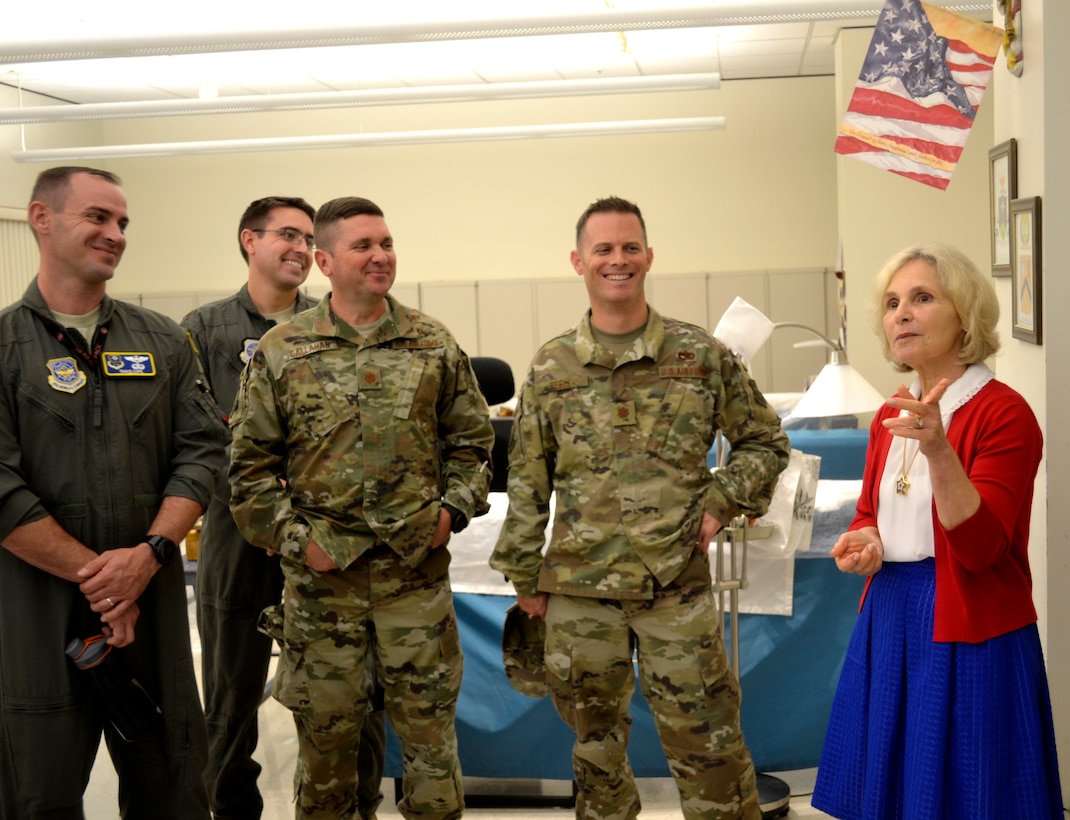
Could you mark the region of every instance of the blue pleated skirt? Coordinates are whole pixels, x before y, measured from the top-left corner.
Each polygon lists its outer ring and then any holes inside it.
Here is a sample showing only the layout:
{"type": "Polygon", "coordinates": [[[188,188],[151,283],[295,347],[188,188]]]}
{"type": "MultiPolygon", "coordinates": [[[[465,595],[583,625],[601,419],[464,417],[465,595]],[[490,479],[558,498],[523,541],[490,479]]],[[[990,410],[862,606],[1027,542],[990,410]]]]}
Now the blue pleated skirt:
{"type": "Polygon", "coordinates": [[[1053,820],[1063,818],[1050,697],[1038,632],[1035,624],[978,644],[933,642],[935,562],[931,559],[912,563],[884,563],[872,582],[850,641],[833,704],[812,802],[813,806],[842,820],[935,820],[945,818],[968,820],[1053,820]]]}

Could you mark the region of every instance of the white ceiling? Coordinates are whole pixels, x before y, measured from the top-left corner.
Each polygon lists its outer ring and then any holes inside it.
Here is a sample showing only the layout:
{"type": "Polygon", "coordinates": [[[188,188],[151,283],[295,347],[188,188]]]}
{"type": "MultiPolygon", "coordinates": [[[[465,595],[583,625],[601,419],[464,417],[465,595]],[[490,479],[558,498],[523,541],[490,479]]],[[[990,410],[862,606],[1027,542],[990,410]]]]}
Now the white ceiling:
{"type": "MultiPolygon", "coordinates": [[[[873,25],[882,0],[748,0],[694,0],[668,3],[655,0],[454,0],[448,4],[423,0],[314,0],[304,3],[187,0],[173,4],[127,0],[93,4],[63,0],[6,0],[3,12],[5,33],[0,50],[0,83],[72,103],[115,102],[196,98],[205,84],[216,87],[219,96],[349,90],[373,88],[719,72],[723,80],[833,74],[833,44],[841,27],[873,25]],[[639,9],[764,10],[774,7],[788,11],[844,11],[845,16],[826,20],[516,37],[182,54],[164,47],[157,56],[13,63],[12,56],[22,45],[93,44],[186,34],[202,43],[214,33],[248,34],[265,32],[358,31],[363,27],[421,21],[496,19],[550,15],[603,14],[639,9]],[[846,16],[848,9],[869,9],[870,17],[846,16]]],[[[991,4],[940,3],[991,20],[991,4]]]]}

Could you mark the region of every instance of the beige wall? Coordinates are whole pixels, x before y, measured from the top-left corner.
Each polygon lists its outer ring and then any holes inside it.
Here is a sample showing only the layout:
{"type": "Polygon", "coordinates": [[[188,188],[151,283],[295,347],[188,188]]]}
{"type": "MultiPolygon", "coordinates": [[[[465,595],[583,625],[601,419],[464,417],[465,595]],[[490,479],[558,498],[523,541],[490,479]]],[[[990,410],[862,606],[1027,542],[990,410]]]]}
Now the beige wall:
{"type": "MultiPolygon", "coordinates": [[[[1009,319],[1004,318],[1004,350],[997,363],[997,374],[1025,396],[1038,416],[1045,436],[1045,456],[1035,490],[1030,547],[1030,558],[1051,687],[1065,807],[1070,803],[1070,688],[1064,684],[1070,675],[1070,635],[1065,627],[1070,617],[1070,506],[1066,502],[1066,487],[1070,486],[1070,430],[1064,421],[1070,400],[1070,324],[1062,318],[1062,308],[1070,303],[1070,280],[1064,274],[1070,264],[1070,235],[1064,228],[1070,221],[1070,157],[1065,149],[1067,130],[1070,126],[1070,105],[1065,90],[1070,80],[1070,67],[1060,58],[1070,31],[1070,5],[1063,0],[1033,0],[1023,6],[1023,31],[1025,38],[1025,71],[1019,79],[1002,70],[996,74],[994,144],[1013,137],[1018,143],[1018,197],[1042,197],[1042,345],[1036,346],[1010,338],[1009,319]]],[[[1003,317],[1008,317],[1011,309],[1010,279],[997,280],[1003,317]]]]}
{"type": "MultiPolygon", "coordinates": [[[[819,78],[726,82],[720,91],[576,99],[109,121],[95,125],[109,144],[361,131],[388,131],[549,122],[725,115],[727,130],[707,133],[563,139],[119,160],[95,163],[121,174],[130,205],[129,246],[111,291],[120,295],[147,294],[145,304],[173,315],[238,288],[246,276],[235,239],[237,218],[250,200],[270,194],[298,194],[316,205],[338,195],[367,195],[384,207],[399,249],[399,286],[421,284],[421,295],[431,294],[424,307],[479,342],[477,353],[506,357],[520,377],[535,346],[515,343],[516,328],[529,320],[518,309],[515,323],[482,321],[476,333],[469,327],[470,297],[444,286],[481,284],[480,305],[493,284],[561,279],[562,299],[533,295],[533,328],[548,337],[575,322],[587,303],[568,260],[577,216],[592,199],[614,193],[637,201],[644,210],[655,258],[650,295],[665,313],[713,325],[735,292],[725,293],[725,282],[782,271],[791,283],[802,281],[790,271],[821,271],[836,265],[836,231],[833,79],[819,78]],[[718,277],[694,306],[707,308],[699,318],[665,298],[676,276],[706,281],[706,273],[718,277]]],[[[755,369],[771,374],[765,389],[798,389],[820,367],[821,351],[795,352],[786,333],[773,338],[755,369]],[[800,354],[815,359],[816,365],[795,368],[782,386],[771,375],[797,364],[800,354]],[[768,359],[774,353],[784,366],[776,369],[768,359]]],[[[826,317],[762,283],[752,297],[778,321],[804,321],[827,329],[826,317]]],[[[40,165],[19,165],[0,155],[0,180],[17,201],[26,196],[40,165]]],[[[47,126],[50,144],[95,143],[96,134],[65,133],[65,126],[47,126]]],[[[315,269],[308,280],[313,291],[325,290],[325,281],[315,269]]],[[[29,148],[40,147],[41,127],[26,140],[29,148]]]]}
{"type": "MultiPolygon", "coordinates": [[[[51,148],[71,145],[96,144],[100,141],[101,129],[100,123],[62,123],[50,125],[0,126],[0,208],[15,208],[24,214],[35,178],[46,165],[16,163],[11,158],[11,152],[25,148],[51,148]]],[[[52,105],[56,102],[34,94],[23,92],[21,99],[18,90],[0,84],[0,108],[15,108],[21,105],[30,106],[52,105]]]]}
{"type": "MultiPolygon", "coordinates": [[[[1018,196],[1022,198],[1044,194],[1045,158],[1045,129],[1029,124],[1043,122],[1044,100],[1044,73],[1038,60],[1034,60],[1028,73],[1018,80],[1004,70],[996,71],[994,84],[996,117],[992,145],[1013,137],[1017,140],[1018,196]]],[[[1011,278],[1002,277],[995,280],[1001,308],[1001,333],[1003,348],[995,363],[997,375],[1021,393],[1031,405],[1043,429],[1048,430],[1045,370],[1045,353],[1050,347],[1050,338],[1040,347],[1013,339],[1010,322],[1012,305],[1011,278]]],[[[1041,613],[1040,628],[1046,646],[1061,637],[1048,615],[1048,566],[1046,501],[1048,482],[1047,460],[1050,456],[1050,446],[1040,469],[1033,506],[1030,551],[1030,564],[1037,582],[1033,596],[1041,613]]],[[[1044,9],[1040,4],[1027,9],[1029,30],[1040,32],[1044,9]]],[[[1042,204],[1042,227],[1054,225],[1051,214],[1044,213],[1042,204]]],[[[1047,283],[1046,277],[1041,276],[1042,286],[1047,283]]],[[[1030,57],[1039,56],[1030,48],[1030,57]]]]}
{"type": "MultiPolygon", "coordinates": [[[[726,82],[719,92],[639,95],[571,100],[421,106],[350,111],[301,112],[105,122],[101,125],[110,143],[426,128],[535,122],[725,115],[728,129],[721,132],[286,152],[112,161],[105,164],[123,177],[131,208],[130,244],[119,276],[136,290],[174,290],[179,282],[190,289],[237,287],[245,275],[234,237],[237,218],[249,200],[272,193],[297,193],[315,204],[338,195],[359,194],[382,204],[399,246],[399,279],[418,282],[573,276],[568,260],[576,217],[592,199],[613,193],[634,199],[643,207],[656,256],[654,274],[833,266],[836,248],[832,78],[726,82]]],[[[38,167],[19,166],[18,187],[25,190],[38,167]]],[[[0,155],[1,181],[15,163],[0,155]]]]}
{"type": "Polygon", "coordinates": [[[1062,308],[1070,304],[1070,279],[1063,274],[1070,266],[1070,235],[1064,227],[1070,223],[1070,155],[1065,149],[1067,131],[1070,126],[1070,103],[1065,92],[1070,80],[1070,66],[1061,57],[1070,28],[1070,5],[1062,0],[1040,0],[1026,7],[1023,31],[1034,33],[1029,37],[1027,69],[1020,81],[1005,74],[997,88],[997,139],[1015,136],[1019,144],[1019,191],[1027,195],[1042,194],[1044,227],[1042,268],[1044,343],[1041,348],[1020,344],[1011,370],[1016,373],[1020,360],[1028,359],[1028,370],[1013,383],[1034,401],[1043,401],[1047,458],[1038,484],[1033,521],[1044,520],[1043,534],[1035,533],[1030,557],[1039,552],[1045,556],[1046,578],[1036,579],[1046,594],[1043,616],[1048,624],[1046,646],[1065,808],[1070,802],[1070,688],[1064,684],[1070,677],[1070,638],[1064,625],[1070,622],[1070,504],[1066,503],[1066,488],[1070,486],[1070,427],[1064,422],[1070,401],[1070,324],[1062,319],[1062,308]]]}

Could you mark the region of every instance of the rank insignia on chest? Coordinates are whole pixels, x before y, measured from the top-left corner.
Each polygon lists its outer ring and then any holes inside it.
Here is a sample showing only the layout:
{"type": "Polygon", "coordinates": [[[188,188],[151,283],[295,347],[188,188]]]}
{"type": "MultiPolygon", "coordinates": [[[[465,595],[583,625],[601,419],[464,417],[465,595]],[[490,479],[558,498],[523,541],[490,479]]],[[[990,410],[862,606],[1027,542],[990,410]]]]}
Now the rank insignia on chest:
{"type": "Polygon", "coordinates": [[[242,350],[240,354],[241,361],[246,364],[250,361],[258,348],[259,344],[259,338],[248,338],[242,341],[242,350]]]}
{"type": "Polygon", "coordinates": [[[50,373],[48,380],[49,385],[55,390],[62,392],[73,393],[83,387],[87,382],[86,374],[79,370],[74,358],[68,357],[52,359],[45,363],[50,373]]]}
{"type": "Polygon", "coordinates": [[[361,389],[376,389],[382,387],[381,376],[379,368],[373,367],[364,367],[359,372],[359,381],[361,389]]]}
{"type": "Polygon", "coordinates": [[[634,401],[614,402],[613,419],[613,426],[625,426],[634,425],[636,422],[635,418],[636,414],[634,401]]]}
{"type": "Polygon", "coordinates": [[[114,353],[107,353],[102,357],[103,371],[104,375],[110,377],[155,377],[157,373],[153,355],[149,352],[118,352],[114,353]]]}

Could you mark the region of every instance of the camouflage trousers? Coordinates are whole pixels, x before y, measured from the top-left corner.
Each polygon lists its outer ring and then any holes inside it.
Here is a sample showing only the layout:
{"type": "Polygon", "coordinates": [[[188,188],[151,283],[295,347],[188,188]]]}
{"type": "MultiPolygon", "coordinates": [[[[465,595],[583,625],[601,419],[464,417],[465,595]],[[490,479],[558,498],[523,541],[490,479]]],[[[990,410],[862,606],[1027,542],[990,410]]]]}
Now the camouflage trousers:
{"type": "Polygon", "coordinates": [[[370,707],[364,668],[371,662],[385,691],[385,710],[403,749],[402,799],[397,807],[404,818],[451,820],[462,817],[464,802],[454,723],[463,662],[448,575],[448,554],[435,552],[424,564],[437,568],[429,574],[407,566],[388,547],[378,545],[345,569],[322,574],[284,559],[285,585],[281,607],[266,609],[263,628],[272,635],[281,634],[281,651],[273,692],[276,699],[293,712],[298,731],[299,749],[295,780],[296,818],[357,818],[357,750],[363,723],[370,707]]]}
{"type": "Polygon", "coordinates": [[[626,752],[631,722],[629,708],[636,681],[633,652],[638,656],[638,677],[658,728],[660,739],[680,795],[683,815],[688,820],[757,819],[761,817],[754,768],[740,729],[740,694],[737,678],[728,664],[723,640],[717,629],[717,606],[708,588],[660,593],[654,600],[628,601],[551,595],[548,603],[545,655],[553,701],[560,715],[576,733],[572,764],[578,788],[576,817],[588,820],[631,820],[639,814],[640,802],[626,752]]]}

